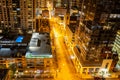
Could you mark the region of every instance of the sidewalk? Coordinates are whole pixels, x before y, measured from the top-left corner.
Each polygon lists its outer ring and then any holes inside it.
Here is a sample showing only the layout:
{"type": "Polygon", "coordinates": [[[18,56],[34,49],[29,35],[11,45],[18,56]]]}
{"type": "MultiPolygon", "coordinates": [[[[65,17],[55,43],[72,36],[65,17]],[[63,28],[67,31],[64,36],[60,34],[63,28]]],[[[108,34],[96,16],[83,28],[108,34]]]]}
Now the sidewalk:
{"type": "MultiPolygon", "coordinates": [[[[110,77],[105,78],[105,80],[120,80],[116,74],[114,73],[112,73],[110,77]]],[[[94,80],[94,77],[88,74],[89,75],[83,74],[82,75],[82,79],[85,80],[94,80]]]]}

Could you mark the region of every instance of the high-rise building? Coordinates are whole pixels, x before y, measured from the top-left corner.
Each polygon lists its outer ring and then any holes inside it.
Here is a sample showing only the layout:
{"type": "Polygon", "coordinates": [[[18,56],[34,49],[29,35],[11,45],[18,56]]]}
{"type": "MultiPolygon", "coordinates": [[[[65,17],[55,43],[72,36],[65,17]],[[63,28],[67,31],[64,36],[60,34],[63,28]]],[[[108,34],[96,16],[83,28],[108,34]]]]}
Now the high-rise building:
{"type": "Polygon", "coordinates": [[[34,14],[35,10],[34,12],[34,0],[1,0],[0,3],[0,11],[1,9],[0,14],[0,26],[2,27],[13,28],[11,29],[18,28],[28,29],[32,27],[32,29],[34,25],[35,27],[34,22],[34,16],[35,18],[34,14]]]}
{"type": "Polygon", "coordinates": [[[37,14],[36,10],[37,8],[36,7],[35,0],[20,0],[20,4],[19,2],[20,6],[20,12],[21,18],[20,16],[21,21],[20,25],[21,23],[21,28],[26,29],[30,29],[31,30],[36,29],[36,22],[35,17],[36,19],[36,12],[37,14]]]}
{"type": "MultiPolygon", "coordinates": [[[[119,14],[120,6],[117,5],[120,5],[120,2],[116,0],[112,1],[113,0],[82,0],[79,2],[82,2],[80,8],[80,21],[79,26],[76,32],[79,32],[75,35],[77,35],[76,40],[75,38],[76,45],[73,49],[75,53],[76,56],[77,54],[77,58],[74,60],[77,68],[79,73],[91,73],[91,71],[95,72],[99,71],[100,68],[107,68],[108,70],[110,69],[110,65],[113,64],[112,61],[114,57],[112,50],[113,44],[114,40],[115,42],[115,37],[117,32],[120,28],[119,27],[120,24],[119,19],[120,21],[119,14]],[[78,64],[76,64],[77,61],[78,64]],[[92,67],[92,71],[91,69],[92,67]]],[[[114,65],[116,65],[115,63],[114,65]]]]}
{"type": "Polygon", "coordinates": [[[3,27],[11,28],[20,27],[20,6],[19,2],[21,1],[17,0],[0,0],[0,25],[3,29],[3,27]]]}
{"type": "MultiPolygon", "coordinates": [[[[81,41],[79,42],[82,44],[83,44],[85,45],[81,47],[83,51],[81,51],[85,53],[82,53],[83,57],[88,57],[88,55],[90,56],[91,53],[93,56],[93,53],[99,54],[104,53],[112,53],[111,51],[115,37],[116,34],[118,29],[119,29],[119,24],[120,24],[118,20],[119,20],[119,17],[116,17],[114,18],[110,16],[115,15],[115,16],[119,15],[119,11],[118,13],[119,8],[118,4],[120,4],[120,2],[118,1],[112,1],[108,0],[102,1],[97,0],[93,1],[94,0],[89,1],[85,0],[83,3],[83,7],[81,8],[83,8],[81,12],[82,12],[86,15],[82,15],[83,20],[82,18],[80,21],[81,26],[80,24],[80,26],[79,37],[81,41]],[[108,50],[108,52],[105,51],[108,50]],[[99,13],[99,17],[98,15],[99,13]],[[89,54],[87,53],[89,52],[89,54]],[[106,8],[103,8],[104,7],[106,8]]],[[[81,16],[80,17],[81,19],[81,16]]]]}
{"type": "Polygon", "coordinates": [[[42,13],[42,10],[46,10],[46,9],[48,10],[50,6],[48,5],[53,3],[52,2],[51,0],[1,0],[0,3],[0,26],[3,27],[18,28],[26,29],[31,30],[36,30],[36,20],[38,17],[39,19],[42,13]]]}

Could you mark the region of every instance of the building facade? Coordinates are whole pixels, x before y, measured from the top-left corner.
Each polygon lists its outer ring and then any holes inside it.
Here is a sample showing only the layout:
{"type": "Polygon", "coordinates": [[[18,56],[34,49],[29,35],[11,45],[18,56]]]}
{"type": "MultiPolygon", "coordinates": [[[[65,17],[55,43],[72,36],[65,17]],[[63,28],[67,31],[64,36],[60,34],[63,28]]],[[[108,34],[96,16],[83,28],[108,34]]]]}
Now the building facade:
{"type": "MultiPolygon", "coordinates": [[[[116,36],[117,31],[119,28],[119,22],[115,21],[113,21],[111,17],[109,16],[111,15],[116,11],[117,13],[115,14],[119,14],[119,12],[117,12],[119,8],[115,8],[115,3],[118,4],[120,3],[115,1],[111,2],[112,1],[101,1],[97,0],[93,2],[92,0],[90,1],[85,0],[83,4],[84,6],[82,12],[86,15],[82,15],[83,20],[80,20],[80,26],[78,30],[79,30],[79,39],[81,44],[83,44],[85,45],[80,47],[83,48],[80,50],[84,50],[81,52],[89,52],[88,55],[95,53],[99,53],[97,54],[104,53],[111,53],[111,48],[112,50],[113,43],[115,39],[115,34],[116,36]],[[109,9],[108,11],[108,7],[112,7],[114,6],[114,8],[109,8],[110,10],[109,9]],[[103,18],[103,15],[104,15],[104,23],[103,20],[100,19],[103,18]],[[106,7],[103,11],[103,8],[101,6],[106,7]],[[98,15],[99,13],[100,17],[98,19],[98,15]],[[105,5],[101,4],[103,3],[107,5],[105,5]],[[109,5],[112,4],[112,6],[109,5]],[[90,12],[88,11],[91,10],[90,12]],[[106,14],[105,16],[104,13],[105,14],[106,14]],[[107,50],[109,51],[106,51],[107,50]]],[[[86,55],[88,58],[87,53],[83,53],[81,54],[85,57],[86,55]]],[[[115,18],[113,19],[115,20],[115,18]]],[[[118,19],[117,17],[116,19],[118,19]]]]}
{"type": "MultiPolygon", "coordinates": [[[[115,68],[116,62],[115,63],[112,61],[116,60],[112,51],[113,44],[115,40],[115,37],[117,32],[120,28],[119,27],[119,11],[120,7],[118,6],[120,3],[119,1],[115,0],[116,1],[106,0],[103,1],[99,0],[81,0],[80,13],[80,19],[79,26],[76,30],[75,32],[78,32],[74,35],[76,35],[75,40],[75,45],[73,48],[73,53],[75,57],[75,58],[77,57],[78,59],[73,59],[73,61],[76,65],[79,73],[79,70],[81,74],[84,70],[83,67],[85,68],[86,66],[87,70],[87,72],[90,68],[95,68],[93,69],[94,71],[96,66],[97,69],[99,66],[99,70],[98,71],[102,68],[106,68],[109,70],[111,69],[111,65],[114,65],[115,68]],[[95,66],[91,66],[93,65],[91,64],[95,63],[95,66]],[[114,15],[116,17],[111,17],[114,15]],[[97,64],[100,63],[102,64],[97,64]],[[82,68],[82,71],[80,71],[81,70],[82,68]],[[76,54],[77,53],[79,54],[76,54]]],[[[86,70],[85,71],[86,73],[86,70]]]]}
{"type": "Polygon", "coordinates": [[[35,31],[36,29],[36,20],[38,17],[39,19],[42,13],[42,10],[47,10],[52,9],[48,7],[52,7],[52,3],[53,4],[51,0],[8,0],[10,1],[6,0],[1,0],[0,3],[0,24],[1,28],[5,28],[4,27],[15,29],[13,28],[19,28],[27,30],[35,31]]]}
{"type": "Polygon", "coordinates": [[[116,37],[112,50],[114,53],[114,54],[118,54],[118,59],[119,59],[117,64],[116,67],[118,69],[120,69],[120,56],[119,58],[120,54],[120,38],[119,40],[120,36],[120,31],[118,31],[116,37]]]}
{"type": "Polygon", "coordinates": [[[19,5],[20,1],[18,0],[8,0],[10,1],[6,0],[1,0],[0,3],[0,25],[3,29],[4,27],[11,28],[20,27],[20,3],[19,5]]]}

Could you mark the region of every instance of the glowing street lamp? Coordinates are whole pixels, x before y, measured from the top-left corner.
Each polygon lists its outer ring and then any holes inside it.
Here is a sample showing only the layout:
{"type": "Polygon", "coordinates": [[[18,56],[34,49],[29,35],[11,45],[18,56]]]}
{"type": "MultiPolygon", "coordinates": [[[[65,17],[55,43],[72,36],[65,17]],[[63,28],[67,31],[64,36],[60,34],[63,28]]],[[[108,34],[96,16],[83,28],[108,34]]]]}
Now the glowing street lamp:
{"type": "Polygon", "coordinates": [[[75,59],[75,56],[73,55],[70,56],[71,59],[75,59]]]}

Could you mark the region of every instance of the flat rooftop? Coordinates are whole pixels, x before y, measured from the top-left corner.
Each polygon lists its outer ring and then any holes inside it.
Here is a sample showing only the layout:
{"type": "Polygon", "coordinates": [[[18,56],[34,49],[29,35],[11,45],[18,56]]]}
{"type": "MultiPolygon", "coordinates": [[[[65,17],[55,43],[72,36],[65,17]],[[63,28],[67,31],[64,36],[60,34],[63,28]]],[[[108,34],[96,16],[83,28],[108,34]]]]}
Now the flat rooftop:
{"type": "Polygon", "coordinates": [[[20,57],[25,56],[27,46],[30,40],[31,35],[19,35],[16,33],[11,33],[13,34],[9,33],[8,35],[0,35],[0,57],[7,57],[5,58],[12,57],[20,57]],[[20,53],[20,55],[16,54],[19,53],[20,53]]]}
{"type": "Polygon", "coordinates": [[[28,50],[26,53],[25,57],[28,58],[52,58],[51,46],[50,42],[50,38],[49,33],[45,33],[47,32],[43,33],[33,33],[29,44],[28,47],[29,45],[28,50]]]}

